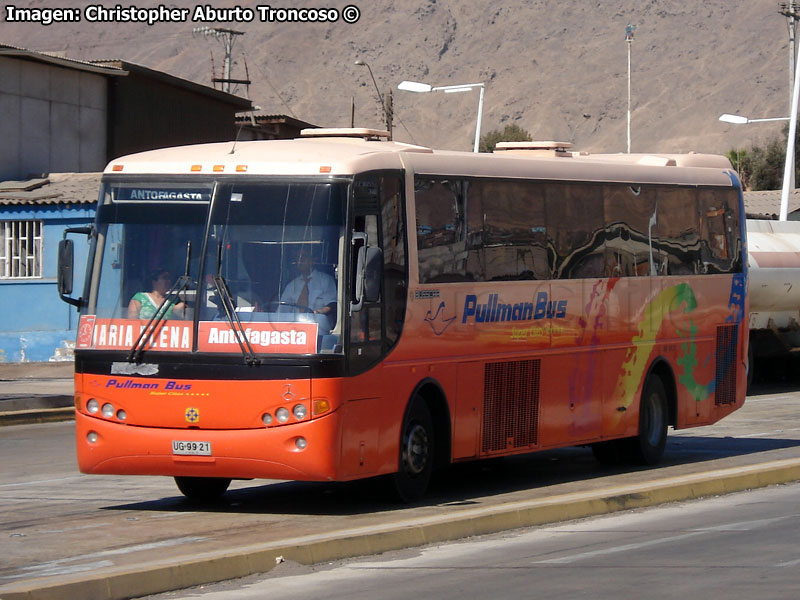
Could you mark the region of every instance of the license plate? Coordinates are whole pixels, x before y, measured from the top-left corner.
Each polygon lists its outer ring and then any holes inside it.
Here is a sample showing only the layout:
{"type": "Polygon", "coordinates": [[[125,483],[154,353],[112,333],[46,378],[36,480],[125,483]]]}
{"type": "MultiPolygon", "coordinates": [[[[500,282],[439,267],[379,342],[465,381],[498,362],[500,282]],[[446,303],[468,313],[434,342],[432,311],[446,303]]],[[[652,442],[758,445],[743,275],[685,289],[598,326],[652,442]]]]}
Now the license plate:
{"type": "Polygon", "coordinates": [[[211,456],[211,443],[207,441],[181,441],[173,440],[172,445],[173,455],[196,455],[211,456]]]}

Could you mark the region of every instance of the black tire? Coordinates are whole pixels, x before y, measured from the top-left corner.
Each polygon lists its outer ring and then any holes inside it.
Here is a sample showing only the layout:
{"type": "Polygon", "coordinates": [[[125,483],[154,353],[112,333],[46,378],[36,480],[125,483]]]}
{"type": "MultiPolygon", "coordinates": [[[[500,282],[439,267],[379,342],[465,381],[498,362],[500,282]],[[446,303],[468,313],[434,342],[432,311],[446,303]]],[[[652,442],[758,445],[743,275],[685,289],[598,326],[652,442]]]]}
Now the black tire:
{"type": "Polygon", "coordinates": [[[627,456],[634,464],[647,465],[656,465],[663,456],[667,438],[667,430],[669,418],[667,395],[660,377],[652,376],[647,379],[641,400],[639,411],[639,430],[638,435],[627,440],[628,451],[627,456]]]}
{"type": "Polygon", "coordinates": [[[189,499],[198,502],[211,502],[217,500],[224,494],[232,480],[228,478],[190,477],[174,477],[178,489],[189,499]]]}
{"type": "Polygon", "coordinates": [[[434,431],[432,417],[426,403],[423,398],[417,396],[413,400],[404,420],[401,432],[398,471],[389,477],[389,492],[397,500],[404,503],[408,503],[416,501],[423,497],[427,489],[433,471],[435,447],[434,431]]]}

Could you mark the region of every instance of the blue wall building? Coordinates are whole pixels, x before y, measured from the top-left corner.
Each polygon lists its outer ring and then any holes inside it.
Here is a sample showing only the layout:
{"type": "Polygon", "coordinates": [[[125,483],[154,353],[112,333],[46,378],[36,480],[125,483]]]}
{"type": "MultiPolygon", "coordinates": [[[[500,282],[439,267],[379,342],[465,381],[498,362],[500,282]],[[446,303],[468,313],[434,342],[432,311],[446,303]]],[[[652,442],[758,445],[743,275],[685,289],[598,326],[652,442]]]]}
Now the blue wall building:
{"type": "MultiPolygon", "coordinates": [[[[57,249],[65,228],[89,225],[94,221],[100,177],[99,173],[55,174],[48,177],[24,182],[0,182],[0,362],[51,361],[71,358],[70,348],[74,343],[78,314],[74,307],[61,301],[57,289],[57,249]]],[[[79,296],[82,289],[88,252],[88,239],[84,236],[75,236],[75,295],[79,296]]]]}

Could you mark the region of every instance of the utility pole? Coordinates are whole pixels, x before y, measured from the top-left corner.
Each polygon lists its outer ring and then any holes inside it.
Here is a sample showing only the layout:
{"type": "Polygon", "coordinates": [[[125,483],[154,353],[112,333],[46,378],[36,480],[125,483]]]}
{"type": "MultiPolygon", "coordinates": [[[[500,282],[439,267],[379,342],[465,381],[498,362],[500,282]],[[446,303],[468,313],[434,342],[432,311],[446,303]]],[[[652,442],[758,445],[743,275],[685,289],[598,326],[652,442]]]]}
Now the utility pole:
{"type": "Polygon", "coordinates": [[[378,102],[381,107],[385,117],[386,129],[389,133],[388,140],[392,140],[393,112],[391,89],[386,95],[382,94],[375,79],[370,65],[366,62],[359,59],[354,64],[358,66],[366,66],[372,80],[377,96],[378,102]]]}
{"type": "Polygon", "coordinates": [[[393,118],[393,101],[392,90],[390,89],[384,94],[385,100],[385,104],[384,109],[386,124],[387,131],[389,132],[389,139],[392,140],[393,118]]]}
{"type": "Polygon", "coordinates": [[[627,153],[631,153],[631,48],[634,37],[635,25],[627,24],[626,29],[627,55],[627,153]]]}
{"type": "Polygon", "coordinates": [[[223,76],[222,78],[212,78],[212,83],[223,83],[223,91],[230,93],[232,83],[248,85],[252,82],[248,80],[231,79],[232,54],[235,36],[244,35],[245,32],[224,28],[197,27],[199,28],[193,28],[192,32],[201,34],[207,37],[212,36],[222,41],[225,49],[225,58],[223,76]]]}
{"type": "MultiPolygon", "coordinates": [[[[790,97],[790,108],[792,104],[795,69],[796,54],[795,45],[797,21],[800,17],[797,10],[800,10],[800,3],[797,2],[793,1],[780,3],[780,8],[779,13],[787,18],[787,24],[789,32],[790,72],[790,83],[789,87],[790,97]]],[[[790,189],[795,189],[796,176],[794,167],[792,167],[790,173],[790,189]]]]}

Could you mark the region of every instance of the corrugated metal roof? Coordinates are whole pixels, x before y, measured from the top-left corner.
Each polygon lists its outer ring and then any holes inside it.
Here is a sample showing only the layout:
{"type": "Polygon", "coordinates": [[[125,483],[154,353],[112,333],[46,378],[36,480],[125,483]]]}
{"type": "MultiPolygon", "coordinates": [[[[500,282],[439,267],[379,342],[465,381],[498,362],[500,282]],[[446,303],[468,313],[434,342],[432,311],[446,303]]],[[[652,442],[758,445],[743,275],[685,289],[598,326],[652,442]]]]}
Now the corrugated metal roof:
{"type": "Polygon", "coordinates": [[[117,66],[107,65],[100,65],[85,61],[68,58],[57,54],[31,50],[6,44],[0,44],[0,56],[8,56],[22,59],[48,63],[67,68],[78,70],[91,72],[104,75],[121,76],[127,75],[127,71],[117,66]]]}
{"type": "MultiPolygon", "coordinates": [[[[284,123],[297,126],[302,129],[305,128],[317,128],[318,126],[301,120],[294,117],[282,114],[273,114],[269,115],[265,114],[254,114],[253,116],[257,124],[266,123],[284,123]]],[[[237,115],[236,120],[237,123],[243,123],[247,124],[252,122],[249,112],[247,115],[237,115]]]]}
{"type": "Polygon", "coordinates": [[[201,84],[135,63],[117,59],[115,60],[94,60],[91,64],[111,68],[117,68],[127,73],[135,73],[143,76],[161,81],[165,83],[211,97],[235,107],[239,111],[249,110],[253,107],[251,100],[244,98],[201,84]]]}
{"type": "MultiPolygon", "coordinates": [[[[750,191],[743,194],[745,210],[748,217],[761,218],[778,218],[780,211],[781,198],[782,190],[768,190],[766,191],[750,191]]],[[[800,189],[790,190],[788,213],[790,213],[800,209],[800,189]]]]}
{"type": "Polygon", "coordinates": [[[101,173],[54,173],[44,178],[39,178],[23,181],[7,181],[0,183],[0,206],[41,205],[70,204],[89,204],[97,201],[100,183],[101,173]]]}

